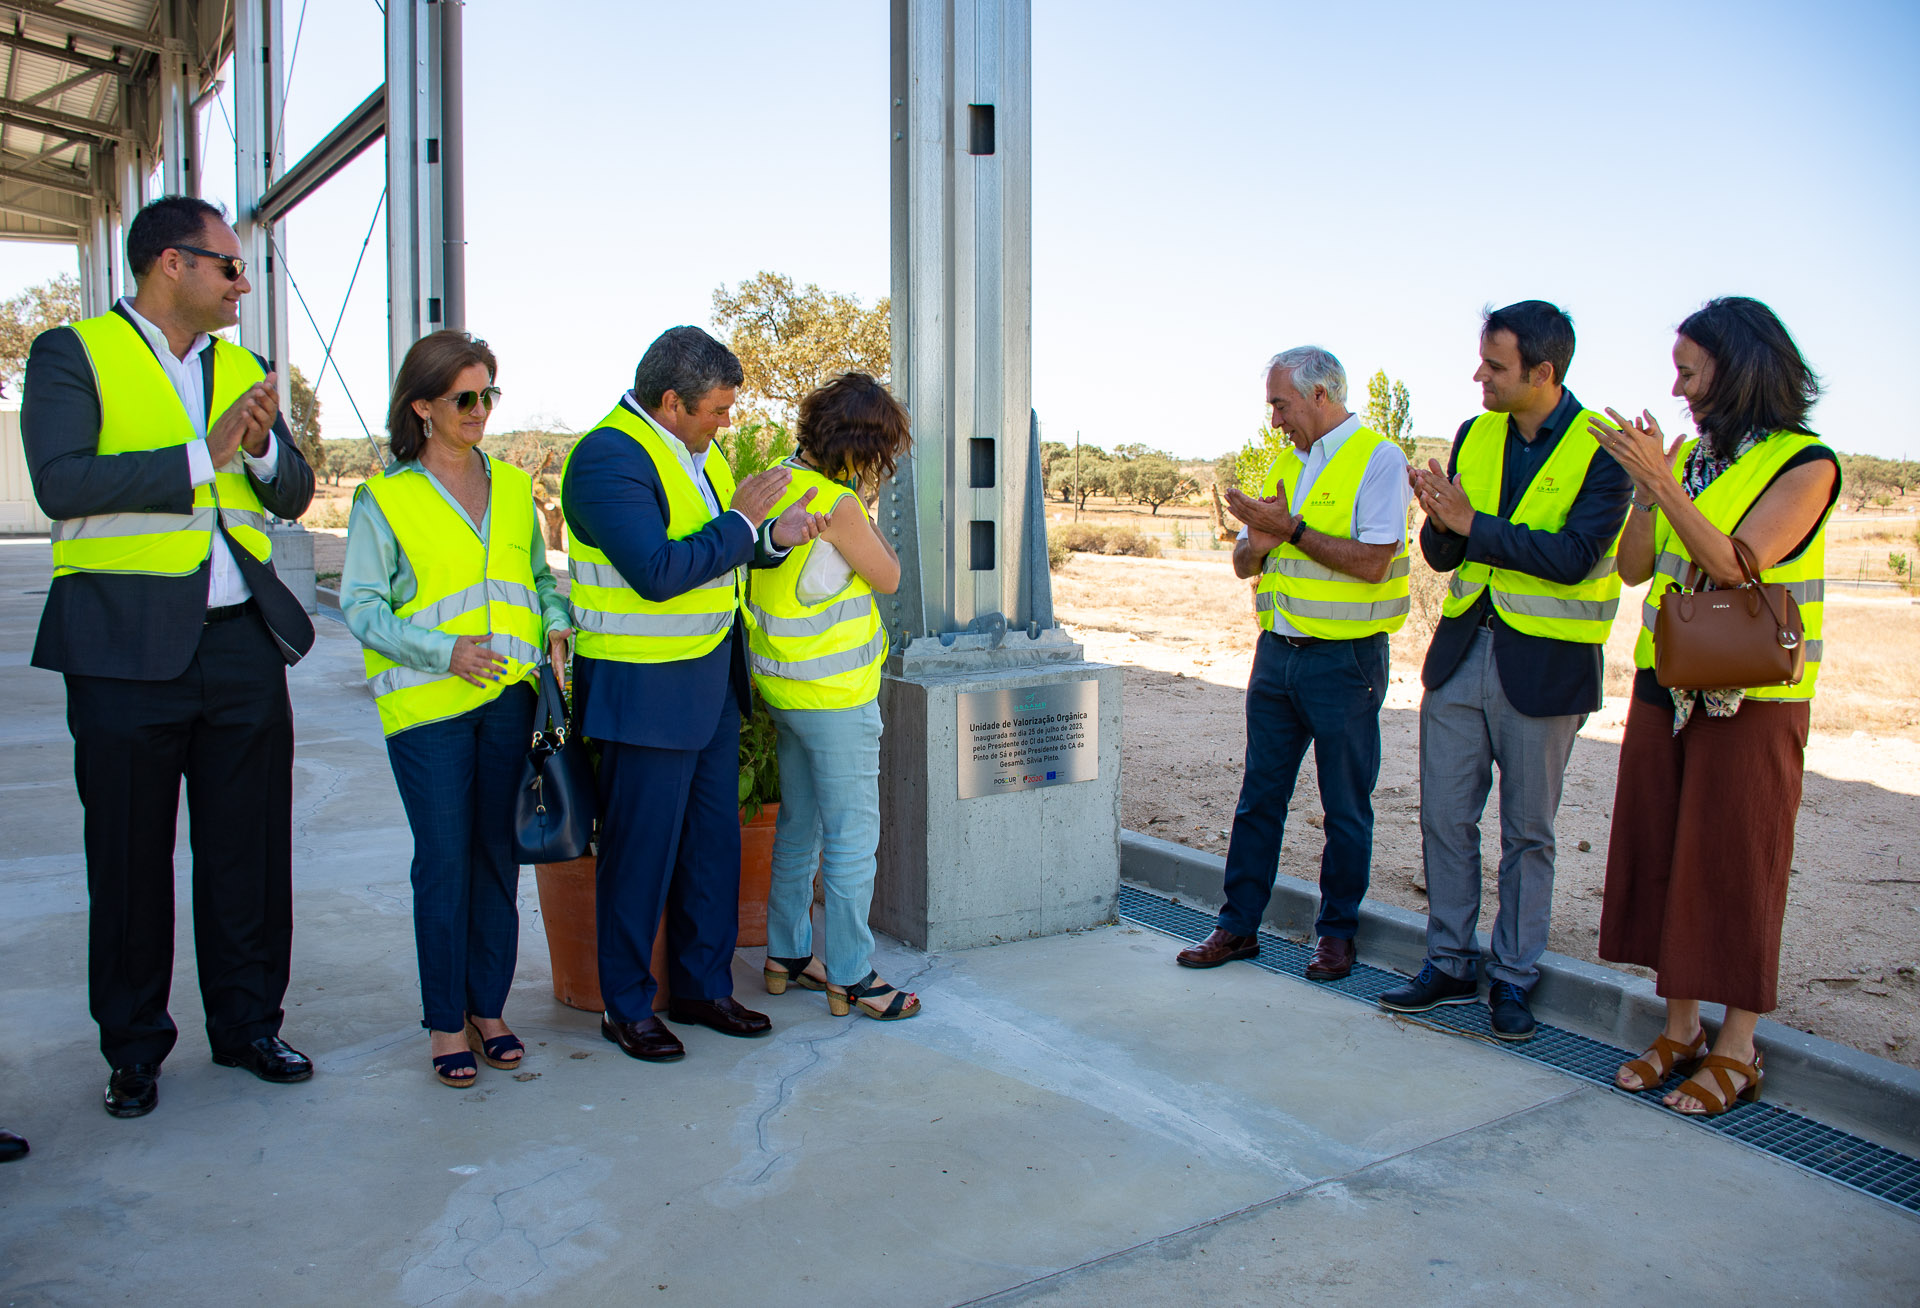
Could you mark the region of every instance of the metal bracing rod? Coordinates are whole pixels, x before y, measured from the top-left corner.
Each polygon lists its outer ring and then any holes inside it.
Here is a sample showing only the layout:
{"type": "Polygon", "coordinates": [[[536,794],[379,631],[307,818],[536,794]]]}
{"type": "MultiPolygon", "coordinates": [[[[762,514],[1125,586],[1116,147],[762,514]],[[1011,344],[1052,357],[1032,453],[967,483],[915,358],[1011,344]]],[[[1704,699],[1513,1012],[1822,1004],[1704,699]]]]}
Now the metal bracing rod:
{"type": "Polygon", "coordinates": [[[112,22],[66,8],[48,0],[0,0],[0,10],[14,11],[65,31],[82,34],[113,44],[129,47],[157,54],[165,51],[165,41],[151,32],[112,22]]]}
{"type": "Polygon", "coordinates": [[[51,127],[65,134],[72,134],[83,140],[110,141],[129,139],[125,134],[95,120],[12,99],[0,99],[0,120],[10,119],[19,121],[20,125],[37,128],[51,127]]]}
{"type": "MultiPolygon", "coordinates": [[[[21,127],[62,142],[60,146],[54,148],[54,152],[78,145],[96,149],[110,143],[114,138],[83,132],[73,132],[52,128],[19,115],[0,112],[0,122],[10,126],[21,127]]],[[[41,158],[48,152],[43,151],[41,158]]]]}
{"type": "Polygon", "coordinates": [[[99,77],[108,74],[101,70],[86,70],[53,85],[26,98],[22,103],[38,106],[56,98],[65,92],[99,77]]]}
{"type": "Polygon", "coordinates": [[[278,220],[385,134],[387,90],[384,83],[355,108],[319,143],[268,187],[259,200],[254,215],[264,223],[278,220]]]}
{"type": "Polygon", "coordinates": [[[91,198],[94,192],[86,179],[75,173],[71,179],[44,176],[26,170],[0,165],[0,181],[29,185],[82,198],[91,198]]]}
{"type": "MultiPolygon", "coordinates": [[[[37,54],[49,59],[65,62],[71,65],[101,73],[129,76],[134,71],[131,63],[86,54],[62,45],[35,40],[22,34],[0,30],[0,47],[37,54]]],[[[7,6],[0,0],[0,9],[7,6]]]]}

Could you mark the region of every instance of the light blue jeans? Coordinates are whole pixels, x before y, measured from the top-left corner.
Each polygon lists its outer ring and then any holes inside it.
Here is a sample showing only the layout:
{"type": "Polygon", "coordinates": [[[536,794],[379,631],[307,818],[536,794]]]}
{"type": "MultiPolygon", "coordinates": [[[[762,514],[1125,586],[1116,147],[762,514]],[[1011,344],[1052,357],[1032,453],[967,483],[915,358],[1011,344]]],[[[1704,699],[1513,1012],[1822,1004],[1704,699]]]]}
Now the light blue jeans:
{"type": "Polygon", "coordinates": [[[811,913],[815,868],[823,874],[826,938],[823,959],[829,982],[842,986],[857,984],[869,973],[873,939],[868,920],[874,886],[879,828],[878,783],[881,722],[877,701],[847,710],[769,710],[776,725],[782,795],[774,842],[768,913],[768,955],[802,959],[813,953],[811,913]]]}

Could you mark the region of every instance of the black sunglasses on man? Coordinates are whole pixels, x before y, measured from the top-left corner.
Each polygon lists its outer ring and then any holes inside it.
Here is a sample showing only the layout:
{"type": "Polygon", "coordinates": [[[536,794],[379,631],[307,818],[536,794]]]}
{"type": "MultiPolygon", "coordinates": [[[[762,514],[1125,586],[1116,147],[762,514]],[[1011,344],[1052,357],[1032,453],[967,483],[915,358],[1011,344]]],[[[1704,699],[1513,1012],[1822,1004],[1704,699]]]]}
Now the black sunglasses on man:
{"type": "Polygon", "coordinates": [[[201,248],[181,245],[172,247],[182,252],[195,254],[220,261],[224,264],[223,271],[226,280],[234,282],[244,275],[247,264],[244,258],[201,248]]]}

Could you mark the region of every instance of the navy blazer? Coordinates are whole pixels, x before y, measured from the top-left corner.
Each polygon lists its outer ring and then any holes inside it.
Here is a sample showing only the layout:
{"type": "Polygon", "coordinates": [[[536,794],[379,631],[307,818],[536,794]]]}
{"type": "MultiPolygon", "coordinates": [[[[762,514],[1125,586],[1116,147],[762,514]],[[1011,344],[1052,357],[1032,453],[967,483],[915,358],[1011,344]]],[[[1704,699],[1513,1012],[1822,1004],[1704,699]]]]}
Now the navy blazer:
{"type": "MultiPolygon", "coordinates": [[[[675,541],[667,536],[668,501],[652,459],[638,442],[619,429],[602,427],[581,438],[565,469],[561,497],[567,524],[579,541],[601,551],[643,598],[658,602],[678,596],[736,567],[771,561],[761,537],[739,514],[725,511],[699,531],[675,541]]],[[[710,743],[721,719],[730,689],[743,716],[751,711],[751,684],[747,669],[745,627],[737,615],[730,636],[706,655],[686,660],[648,664],[576,658],[576,705],[581,728],[592,738],[658,749],[699,750],[710,743]]]]}
{"type": "MultiPolygon", "coordinates": [[[[21,420],[22,437],[36,498],[49,518],[66,519],[117,512],[190,513],[194,494],[185,445],[101,456],[97,448],[102,413],[92,365],[78,334],[66,327],[45,331],[33,341],[25,371],[21,420]]],[[[71,674],[139,680],[168,680],[181,674],[192,660],[202,635],[211,575],[210,564],[179,577],[74,572],[52,579],[32,658],[33,666],[71,674]]],[[[263,482],[246,471],[265,509],[283,519],[298,519],[314,497],[314,476],[288,429],[284,411],[276,416],[273,429],[278,451],[274,480],[263,482]]],[[[214,349],[200,355],[208,407],[214,394],[214,349]]],[[[252,557],[235,546],[235,565],[247,576],[252,557]]],[[[258,592],[264,581],[255,575],[248,582],[258,592]]],[[[308,625],[302,650],[313,638],[308,625]]]]}

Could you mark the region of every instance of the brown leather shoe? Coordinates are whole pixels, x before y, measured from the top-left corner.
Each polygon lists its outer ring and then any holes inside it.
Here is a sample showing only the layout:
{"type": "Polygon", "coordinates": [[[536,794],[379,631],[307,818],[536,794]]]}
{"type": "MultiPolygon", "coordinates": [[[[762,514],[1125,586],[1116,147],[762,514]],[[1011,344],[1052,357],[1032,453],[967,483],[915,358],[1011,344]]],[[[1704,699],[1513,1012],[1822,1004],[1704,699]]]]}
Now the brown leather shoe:
{"type": "Polygon", "coordinates": [[[1175,959],[1180,965],[1193,968],[1212,968],[1237,959],[1251,959],[1259,954],[1259,943],[1256,935],[1241,936],[1216,928],[1204,941],[1179,952],[1175,959]]]}
{"type": "Polygon", "coordinates": [[[646,1061],[673,1061],[684,1057],[685,1050],[680,1040],[669,1031],[658,1017],[651,1016],[640,1022],[616,1021],[603,1015],[602,1034],[606,1039],[617,1044],[629,1057],[646,1061]]]}
{"type": "Polygon", "coordinates": [[[1343,979],[1349,975],[1356,960],[1356,948],[1353,939],[1333,937],[1319,937],[1314,953],[1305,970],[1306,979],[1328,981],[1343,979]]]}
{"type": "Polygon", "coordinates": [[[767,1035],[772,1029],[770,1017],[746,1008],[729,995],[711,1000],[671,999],[667,1015],[672,1022],[684,1024],[700,1024],[726,1035],[741,1037],[758,1037],[767,1035]]]}

